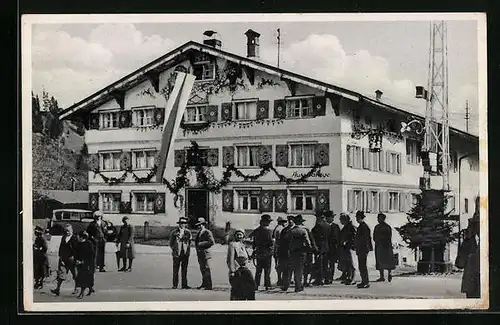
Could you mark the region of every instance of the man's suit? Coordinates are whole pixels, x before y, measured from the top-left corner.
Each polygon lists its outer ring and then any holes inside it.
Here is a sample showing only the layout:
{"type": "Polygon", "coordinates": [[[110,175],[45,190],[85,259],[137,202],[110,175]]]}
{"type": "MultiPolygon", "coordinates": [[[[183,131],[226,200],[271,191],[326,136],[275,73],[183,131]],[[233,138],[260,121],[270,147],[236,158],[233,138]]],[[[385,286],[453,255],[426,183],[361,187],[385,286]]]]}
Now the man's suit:
{"type": "Polygon", "coordinates": [[[261,225],[252,232],[253,240],[253,246],[257,263],[255,277],[255,281],[257,288],[260,284],[260,279],[263,270],[264,272],[264,284],[266,288],[271,287],[270,273],[271,269],[271,263],[273,252],[273,244],[272,231],[267,227],[261,225]]]}
{"type": "Polygon", "coordinates": [[[96,268],[100,269],[105,266],[105,248],[106,240],[104,235],[106,231],[105,226],[102,220],[100,226],[94,219],[87,228],[87,231],[94,246],[94,261],[96,268]]]}
{"type": "Polygon", "coordinates": [[[205,228],[198,232],[195,241],[195,247],[197,252],[197,256],[202,276],[202,282],[201,287],[208,289],[212,289],[212,284],[210,264],[211,255],[209,250],[215,243],[213,235],[211,231],[205,228]]]}
{"type": "Polygon", "coordinates": [[[371,233],[369,228],[367,224],[363,221],[361,221],[358,226],[355,238],[355,247],[356,253],[358,257],[358,266],[360,274],[362,280],[362,284],[368,284],[369,280],[367,266],[367,256],[369,252],[373,250],[373,246],[371,238],[371,233]]]}
{"type": "Polygon", "coordinates": [[[189,261],[190,251],[190,245],[192,237],[191,232],[187,229],[182,229],[178,228],[173,231],[171,235],[169,244],[171,248],[172,252],[173,264],[173,287],[177,288],[178,284],[178,280],[179,268],[181,268],[181,285],[184,289],[188,286],[187,279],[187,270],[189,261]]]}
{"type": "Polygon", "coordinates": [[[313,237],[317,248],[316,257],[316,268],[315,281],[318,285],[324,282],[328,273],[328,256],[330,247],[329,240],[330,226],[325,222],[320,221],[315,225],[311,231],[313,237]]]}
{"type": "Polygon", "coordinates": [[[303,278],[304,268],[306,256],[312,247],[308,233],[305,227],[301,225],[295,225],[290,231],[290,252],[292,268],[294,273],[295,289],[296,292],[303,291],[303,278]]]}

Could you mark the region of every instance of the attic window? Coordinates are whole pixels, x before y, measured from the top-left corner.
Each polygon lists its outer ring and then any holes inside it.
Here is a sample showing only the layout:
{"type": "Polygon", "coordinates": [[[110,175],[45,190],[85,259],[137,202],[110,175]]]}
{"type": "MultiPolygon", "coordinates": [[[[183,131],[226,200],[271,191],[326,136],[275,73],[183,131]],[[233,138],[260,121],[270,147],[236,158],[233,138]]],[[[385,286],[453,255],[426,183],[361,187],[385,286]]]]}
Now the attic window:
{"type": "Polygon", "coordinates": [[[203,63],[201,64],[197,63],[193,65],[193,73],[196,77],[195,80],[213,80],[215,75],[215,64],[213,63],[203,63]]]}

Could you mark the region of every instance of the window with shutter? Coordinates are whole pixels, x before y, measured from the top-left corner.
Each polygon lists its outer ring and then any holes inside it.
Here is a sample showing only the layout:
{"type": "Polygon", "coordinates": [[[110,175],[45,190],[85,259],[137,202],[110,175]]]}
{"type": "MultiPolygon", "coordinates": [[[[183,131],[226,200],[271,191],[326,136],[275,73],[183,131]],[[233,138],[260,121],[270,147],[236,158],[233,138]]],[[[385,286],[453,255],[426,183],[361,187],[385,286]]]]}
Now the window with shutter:
{"type": "Polygon", "coordinates": [[[323,190],[318,190],[316,194],[316,210],[319,211],[325,211],[329,210],[329,190],[327,189],[321,189],[323,190]]]}
{"type": "Polygon", "coordinates": [[[275,212],[287,212],[287,197],[288,195],[287,190],[275,190],[274,192],[275,208],[275,212]]]}
{"type": "Polygon", "coordinates": [[[392,168],[392,163],[391,154],[390,152],[386,152],[385,154],[386,170],[384,171],[389,172],[391,172],[392,168]]]}
{"type": "Polygon", "coordinates": [[[378,154],[379,160],[379,171],[385,171],[385,152],[381,150],[378,154]]]}
{"type": "Polygon", "coordinates": [[[159,192],[155,194],[154,211],[156,213],[165,213],[165,192],[159,192]]]}
{"type": "Polygon", "coordinates": [[[207,166],[218,166],[219,162],[219,149],[217,148],[212,148],[207,150],[207,166]]]}
{"type": "Polygon", "coordinates": [[[325,116],[326,114],[326,97],[322,96],[317,96],[313,98],[313,108],[314,116],[325,116]]]}
{"type": "Polygon", "coordinates": [[[222,156],[223,162],[223,167],[227,167],[227,166],[235,164],[234,157],[234,151],[235,151],[234,147],[230,146],[223,146],[223,158],[222,156]]]}
{"type": "Polygon", "coordinates": [[[329,144],[327,143],[320,143],[322,144],[317,144],[315,147],[315,161],[313,162],[321,164],[323,166],[328,166],[329,164],[329,144]]]}
{"type": "Polygon", "coordinates": [[[89,193],[89,210],[94,211],[100,210],[99,209],[99,193],[95,192],[96,193],[89,193]]]}
{"type": "Polygon", "coordinates": [[[206,121],[209,122],[217,122],[218,120],[218,105],[209,105],[206,110],[206,121]]]}
{"type": "Polygon", "coordinates": [[[233,105],[230,101],[229,103],[222,103],[221,106],[221,117],[222,121],[230,121],[232,120],[233,114],[232,109],[233,105]]]}
{"type": "Polygon", "coordinates": [[[259,147],[259,159],[260,165],[264,165],[267,164],[272,163],[272,146],[270,145],[262,145],[260,146],[259,147]]]}
{"type": "Polygon", "coordinates": [[[406,200],[406,193],[400,193],[399,196],[399,211],[401,212],[405,212],[406,208],[405,206],[406,200]]]}
{"type": "Polygon", "coordinates": [[[273,210],[273,191],[271,190],[264,190],[260,191],[260,211],[263,212],[272,212],[273,210]]]}
{"type": "Polygon", "coordinates": [[[347,166],[349,167],[353,167],[353,157],[352,153],[353,149],[352,146],[348,145],[347,144],[346,148],[347,166]]]}
{"type": "Polygon", "coordinates": [[[288,165],[288,145],[276,145],[276,166],[279,167],[287,167],[288,165]]]}
{"type": "Polygon", "coordinates": [[[122,128],[130,127],[132,122],[132,112],[130,111],[122,111],[121,110],[120,115],[119,127],[122,128]]]}
{"type": "Polygon", "coordinates": [[[387,207],[387,192],[380,192],[379,195],[380,211],[383,212],[388,212],[387,207]]]}
{"type": "Polygon", "coordinates": [[[256,115],[257,119],[268,119],[269,117],[269,102],[268,100],[264,100],[262,101],[258,101],[257,104],[257,113],[256,115]]]}
{"type": "Polygon", "coordinates": [[[368,149],[369,148],[363,148],[363,168],[366,169],[370,169],[370,153],[368,149]]]}
{"type": "Polygon", "coordinates": [[[232,212],[233,210],[233,201],[234,199],[233,194],[233,190],[222,190],[222,211],[232,212]]]}
{"type": "Polygon", "coordinates": [[[98,129],[99,129],[100,123],[100,114],[98,113],[91,113],[89,117],[89,130],[98,129]]]}

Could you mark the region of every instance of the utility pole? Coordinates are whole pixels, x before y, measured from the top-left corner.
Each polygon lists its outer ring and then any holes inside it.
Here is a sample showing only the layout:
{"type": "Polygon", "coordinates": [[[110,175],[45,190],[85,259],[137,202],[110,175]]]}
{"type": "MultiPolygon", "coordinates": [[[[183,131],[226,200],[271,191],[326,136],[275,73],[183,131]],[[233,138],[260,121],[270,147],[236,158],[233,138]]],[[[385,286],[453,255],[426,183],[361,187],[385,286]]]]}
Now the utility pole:
{"type": "Polygon", "coordinates": [[[277,60],[277,66],[279,69],[280,63],[280,47],[281,43],[280,32],[280,28],[278,28],[277,31],[277,43],[278,47],[277,60]]]}
{"type": "Polygon", "coordinates": [[[466,132],[469,132],[469,124],[470,114],[469,109],[468,100],[466,100],[465,114],[466,128],[466,132]]]}
{"type": "Polygon", "coordinates": [[[429,71],[428,72],[428,98],[426,102],[425,127],[425,133],[423,150],[429,157],[431,168],[424,173],[424,178],[430,179],[430,175],[434,176],[438,175],[442,176],[443,184],[442,190],[449,191],[449,165],[450,161],[449,148],[449,124],[448,101],[448,73],[447,30],[445,21],[432,21],[430,25],[429,71]]]}

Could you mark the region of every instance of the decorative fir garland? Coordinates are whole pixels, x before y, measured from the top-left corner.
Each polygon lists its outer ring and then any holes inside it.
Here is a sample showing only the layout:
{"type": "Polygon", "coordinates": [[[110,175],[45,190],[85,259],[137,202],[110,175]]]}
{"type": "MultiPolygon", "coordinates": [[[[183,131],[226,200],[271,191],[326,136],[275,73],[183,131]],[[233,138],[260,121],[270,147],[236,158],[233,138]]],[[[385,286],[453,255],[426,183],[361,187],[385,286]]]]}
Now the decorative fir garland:
{"type": "Polygon", "coordinates": [[[273,126],[278,125],[283,123],[283,118],[277,118],[275,119],[268,119],[245,121],[230,121],[214,122],[210,122],[199,124],[192,124],[181,123],[181,127],[183,130],[183,135],[190,134],[196,135],[206,131],[211,128],[223,128],[231,126],[236,127],[240,129],[244,129],[252,127],[256,125],[260,125],[273,126]]]}
{"type": "Polygon", "coordinates": [[[278,86],[281,84],[271,79],[261,78],[260,79],[260,80],[256,87],[256,88],[260,90],[264,88],[266,86],[278,86]]]}
{"type": "Polygon", "coordinates": [[[95,169],[93,170],[94,174],[94,178],[97,174],[98,175],[102,178],[104,182],[110,185],[116,185],[122,183],[126,180],[127,175],[129,171],[130,170],[125,170],[121,177],[108,177],[101,173],[98,169],[95,169]]]}

